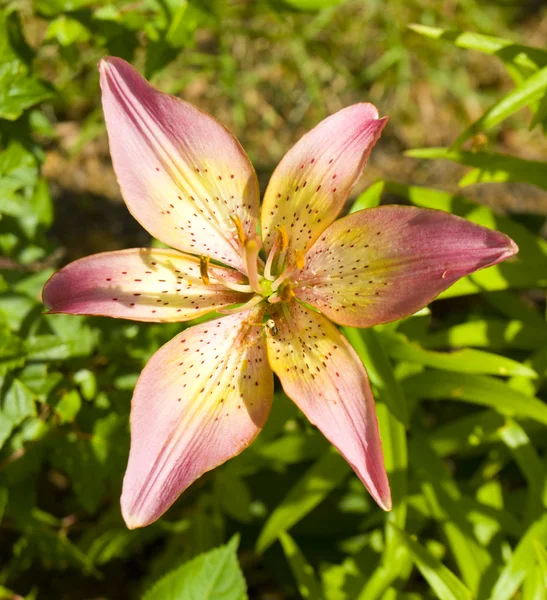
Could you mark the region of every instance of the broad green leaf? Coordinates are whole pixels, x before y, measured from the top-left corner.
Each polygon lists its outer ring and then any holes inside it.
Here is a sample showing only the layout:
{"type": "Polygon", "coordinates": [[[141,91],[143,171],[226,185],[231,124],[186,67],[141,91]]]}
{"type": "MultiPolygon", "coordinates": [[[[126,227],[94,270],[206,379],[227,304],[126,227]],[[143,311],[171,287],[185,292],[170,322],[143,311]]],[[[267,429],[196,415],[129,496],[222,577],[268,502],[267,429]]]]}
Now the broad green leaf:
{"type": "Polygon", "coordinates": [[[0,448],[1,448],[14,428],[18,426],[27,418],[36,415],[35,401],[35,394],[17,378],[10,381],[3,380],[0,384],[0,388],[3,392],[0,401],[0,448]]]}
{"type": "Polygon", "coordinates": [[[66,423],[73,422],[76,416],[80,410],[82,405],[82,401],[79,393],[75,390],[71,390],[62,396],[55,406],[55,411],[59,417],[61,423],[66,423]]]}
{"type": "Polygon", "coordinates": [[[418,363],[426,366],[455,372],[500,375],[505,376],[520,375],[537,379],[537,374],[534,370],[519,362],[502,356],[482,351],[470,349],[459,350],[450,352],[437,352],[425,349],[417,344],[410,342],[403,336],[399,334],[383,333],[382,339],[386,352],[394,359],[418,363]]]}
{"type": "Polygon", "coordinates": [[[66,47],[76,43],[87,42],[91,36],[91,31],[79,21],[66,15],[62,15],[50,22],[45,34],[45,40],[56,40],[61,46],[66,47]]]}
{"type": "Polygon", "coordinates": [[[383,191],[385,185],[383,181],[378,181],[372,185],[362,193],[358,197],[350,209],[349,214],[368,208],[375,207],[379,205],[383,191]]]}
{"type": "Polygon", "coordinates": [[[428,582],[432,589],[440,600],[471,600],[472,596],[470,591],[462,582],[427,549],[421,545],[404,532],[396,528],[396,533],[401,543],[405,545],[412,557],[415,564],[423,576],[428,582]]]}
{"type": "Polygon", "coordinates": [[[433,400],[451,400],[462,401],[489,407],[501,413],[511,417],[532,419],[543,424],[547,424],[547,405],[539,399],[521,393],[511,388],[505,383],[492,377],[436,371],[427,371],[410,377],[403,381],[403,388],[409,398],[417,398],[433,400]]]}
{"type": "Polygon", "coordinates": [[[519,587],[526,576],[534,566],[536,562],[536,555],[535,548],[536,544],[547,545],[547,514],[544,514],[541,518],[531,525],[520,540],[511,558],[502,571],[492,590],[489,600],[509,600],[513,598],[519,587]]]}
{"type": "Polygon", "coordinates": [[[289,530],[324,500],[326,496],[344,480],[352,469],[349,465],[333,448],[329,448],[323,455],[300,479],[289,491],[287,495],[273,511],[263,527],[257,542],[257,551],[263,552],[278,538],[281,533],[289,530]]]}
{"type": "Polygon", "coordinates": [[[0,376],[4,375],[9,371],[22,366],[25,362],[26,355],[22,341],[20,338],[10,333],[7,327],[0,324],[0,376]]]}
{"type": "Polygon", "coordinates": [[[527,160],[506,155],[481,151],[474,152],[441,148],[424,148],[410,150],[404,153],[408,156],[424,159],[444,159],[475,168],[461,179],[460,185],[464,186],[478,183],[493,182],[504,182],[509,181],[531,183],[547,191],[547,163],[527,160]]]}
{"type": "Polygon", "coordinates": [[[496,319],[486,319],[463,323],[444,329],[430,333],[420,341],[422,345],[428,348],[443,347],[464,347],[468,346],[488,348],[492,350],[503,350],[508,348],[522,350],[535,350],[544,347],[547,336],[547,326],[541,327],[528,325],[518,320],[507,321],[496,319]]]}
{"type": "Polygon", "coordinates": [[[246,585],[237,560],[237,553],[238,539],[236,535],[227,545],[212,550],[193,559],[166,575],[144,594],[143,600],[243,600],[247,599],[246,585]]]}
{"type": "Polygon", "coordinates": [[[496,56],[506,63],[513,63],[518,66],[534,71],[547,65],[547,52],[540,49],[515,43],[510,40],[478,33],[444,29],[417,24],[410,24],[409,28],[426,37],[451,42],[457,47],[476,50],[488,54],[496,56]]]}
{"type": "Polygon", "coordinates": [[[287,532],[282,532],[279,537],[285,556],[290,566],[292,572],[297,582],[298,591],[303,599],[318,600],[322,600],[324,597],[321,586],[313,569],[291,536],[287,532]]]}
{"type": "Polygon", "coordinates": [[[547,88],[547,67],[543,67],[499,100],[476,121],[463,132],[454,143],[453,147],[457,148],[474,135],[487,130],[501,122],[511,115],[524,107],[541,98],[547,88]]]}

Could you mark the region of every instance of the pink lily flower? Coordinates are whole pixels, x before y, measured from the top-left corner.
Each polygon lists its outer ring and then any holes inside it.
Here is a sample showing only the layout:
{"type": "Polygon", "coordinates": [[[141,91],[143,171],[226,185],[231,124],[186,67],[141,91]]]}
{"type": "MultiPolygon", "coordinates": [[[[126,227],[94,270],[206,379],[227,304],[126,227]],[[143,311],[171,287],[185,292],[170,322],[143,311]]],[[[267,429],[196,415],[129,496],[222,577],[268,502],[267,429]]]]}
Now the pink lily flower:
{"type": "Polygon", "coordinates": [[[235,138],[213,118],[188,103],[154,90],[128,63],[113,57],[100,62],[103,103],[114,167],[128,210],[151,234],[174,249],[135,249],[102,253],[73,262],[54,275],[44,287],[43,298],[51,312],[105,316],[150,322],[187,321],[215,311],[225,315],[187,328],[155,353],[139,377],[131,405],[131,449],[121,497],[122,514],[129,528],[147,525],[159,518],[194,480],[247,448],[266,422],[273,396],[273,371],[287,394],[343,455],[381,508],[390,511],[391,500],[372,394],[366,371],[351,345],[333,323],[365,328],[410,316],[463,276],[506,259],[518,251],[509,237],[440,211],[404,206],[386,206],[360,211],[335,221],[387,121],[370,103],[355,104],[329,117],[302,138],[283,158],[267,186],[261,211],[257,178],[250,161],[235,138]]]}

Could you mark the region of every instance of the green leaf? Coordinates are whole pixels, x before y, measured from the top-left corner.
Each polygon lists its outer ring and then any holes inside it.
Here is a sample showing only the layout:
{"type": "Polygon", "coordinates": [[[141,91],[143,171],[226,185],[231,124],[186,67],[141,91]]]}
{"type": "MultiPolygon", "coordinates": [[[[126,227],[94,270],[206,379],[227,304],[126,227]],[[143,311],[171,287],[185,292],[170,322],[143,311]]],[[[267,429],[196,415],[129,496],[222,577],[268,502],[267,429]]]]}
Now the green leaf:
{"type": "Polygon", "coordinates": [[[214,492],[224,513],[241,522],[246,523],[252,521],[252,516],[251,507],[252,501],[250,489],[244,480],[231,473],[228,464],[228,468],[220,469],[215,472],[214,481],[214,492]]]}
{"type": "Polygon", "coordinates": [[[420,345],[410,342],[402,335],[385,332],[381,337],[388,354],[393,358],[443,370],[465,373],[487,374],[507,376],[519,375],[534,378],[538,377],[537,373],[529,367],[517,361],[491,353],[472,349],[466,349],[449,352],[438,352],[424,349],[420,345]]]}
{"type": "Polygon", "coordinates": [[[342,330],[344,334],[354,347],[362,361],[369,375],[372,384],[381,391],[384,401],[399,421],[404,425],[408,425],[408,412],[405,398],[398,382],[395,377],[388,357],[382,344],[382,340],[374,329],[357,329],[343,326],[342,330]]]}
{"type": "Polygon", "coordinates": [[[417,24],[412,24],[408,27],[415,32],[430,38],[451,42],[457,47],[476,50],[488,54],[496,56],[506,63],[512,63],[516,65],[533,71],[547,65],[547,52],[540,49],[515,43],[510,40],[478,33],[444,29],[417,24]]]}
{"type": "Polygon", "coordinates": [[[7,327],[1,324],[0,325],[0,376],[4,375],[9,371],[22,366],[25,362],[26,352],[25,354],[24,346],[20,338],[10,333],[7,327]]]}
{"type": "Polygon", "coordinates": [[[527,481],[529,490],[528,497],[528,514],[534,516],[532,520],[538,517],[547,507],[547,471],[542,460],[537,453],[528,436],[522,427],[511,419],[506,425],[499,430],[500,437],[512,453],[519,468],[527,481]]]}
{"type": "Polygon", "coordinates": [[[536,555],[535,548],[538,543],[543,546],[547,545],[547,514],[544,514],[541,518],[531,525],[520,540],[518,545],[509,561],[502,571],[492,590],[489,600],[509,600],[513,598],[519,587],[526,576],[534,566],[536,561],[536,555]]]}
{"type": "Polygon", "coordinates": [[[76,43],[87,42],[90,38],[92,32],[79,21],[66,15],[62,15],[50,22],[45,34],[45,40],[56,40],[61,46],[66,47],[76,43]]]}
{"type": "Polygon", "coordinates": [[[481,151],[474,152],[441,148],[424,148],[406,151],[406,155],[416,158],[425,159],[440,159],[449,160],[467,166],[476,168],[467,174],[460,182],[460,186],[489,182],[501,182],[512,181],[533,184],[547,191],[547,163],[527,160],[506,155],[481,151]]]}
{"type": "Polygon", "coordinates": [[[547,425],[547,405],[539,399],[524,394],[513,389],[503,382],[491,377],[467,374],[435,371],[427,371],[410,377],[403,381],[403,388],[408,397],[435,400],[452,400],[468,402],[489,407],[503,414],[513,417],[528,418],[547,425]]]}
{"type": "Polygon", "coordinates": [[[274,510],[264,525],[257,542],[257,552],[263,552],[278,538],[281,533],[289,530],[324,500],[326,496],[344,480],[351,470],[349,465],[333,448],[329,448],[325,453],[304,475],[289,491],[287,495],[274,510]]]}
{"type": "Polygon", "coordinates": [[[547,87],[547,67],[543,67],[510,92],[503,97],[497,102],[459,136],[453,145],[454,148],[458,148],[467,140],[476,134],[487,130],[501,122],[517,111],[537,100],[544,94],[547,87]]]}
{"type": "Polygon", "coordinates": [[[201,555],[184,564],[177,569],[169,573],[160,580],[143,596],[143,600],[243,600],[247,598],[245,582],[237,561],[237,553],[238,539],[235,535],[228,544],[201,555]]]}
{"type": "Polygon", "coordinates": [[[289,7],[301,11],[316,11],[328,8],[334,7],[343,3],[346,0],[282,0],[283,3],[289,7]]]}
{"type": "Polygon", "coordinates": [[[289,563],[292,572],[297,582],[298,590],[302,598],[313,600],[321,600],[324,598],[320,583],[314,571],[291,536],[287,532],[282,532],[279,537],[286,558],[289,563]]]}
{"type": "Polygon", "coordinates": [[[350,209],[349,214],[368,208],[371,208],[379,205],[385,184],[383,181],[379,181],[373,184],[358,197],[350,209]]]}
{"type": "Polygon", "coordinates": [[[81,407],[82,401],[79,393],[75,390],[71,390],[63,395],[55,407],[55,411],[59,417],[60,423],[66,423],[73,422],[81,407]]]}
{"type": "Polygon", "coordinates": [[[410,453],[413,458],[413,469],[418,473],[424,497],[433,517],[439,522],[465,583],[475,596],[478,592],[482,574],[493,562],[486,549],[479,545],[468,522],[468,516],[462,502],[462,496],[457,484],[446,468],[441,458],[435,454],[423,435],[419,435],[412,439],[410,453]]]}
{"type": "Polygon", "coordinates": [[[411,555],[416,566],[427,581],[437,596],[442,600],[471,600],[472,596],[470,591],[463,583],[428,550],[417,542],[404,532],[397,528],[395,528],[397,536],[402,544],[404,544],[411,555]]]}
{"type": "Polygon", "coordinates": [[[540,570],[544,584],[545,589],[547,590],[547,549],[545,545],[540,543],[536,540],[533,540],[533,544],[536,555],[537,560],[540,570]]]}
{"type": "Polygon", "coordinates": [[[390,564],[395,558],[397,550],[390,522],[401,528],[405,527],[407,511],[407,480],[408,458],[406,434],[406,428],[408,424],[408,412],[406,398],[399,382],[394,373],[390,359],[386,353],[380,333],[373,328],[359,330],[355,328],[343,327],[342,331],[355,348],[367,370],[378,402],[376,408],[384,455],[385,466],[389,477],[393,504],[393,509],[388,515],[386,521],[386,548],[382,559],[384,564],[390,564]]]}
{"type": "Polygon", "coordinates": [[[2,447],[14,428],[20,425],[27,418],[36,414],[35,402],[35,394],[25,385],[16,378],[10,381],[4,380],[1,387],[0,433],[0,448],[2,447]]]}
{"type": "Polygon", "coordinates": [[[460,324],[444,329],[430,333],[420,341],[422,345],[429,348],[439,347],[464,347],[468,346],[483,347],[493,350],[503,350],[509,348],[523,350],[532,350],[539,349],[544,346],[547,333],[547,326],[541,327],[528,325],[518,320],[507,321],[496,319],[485,319],[460,324]]]}

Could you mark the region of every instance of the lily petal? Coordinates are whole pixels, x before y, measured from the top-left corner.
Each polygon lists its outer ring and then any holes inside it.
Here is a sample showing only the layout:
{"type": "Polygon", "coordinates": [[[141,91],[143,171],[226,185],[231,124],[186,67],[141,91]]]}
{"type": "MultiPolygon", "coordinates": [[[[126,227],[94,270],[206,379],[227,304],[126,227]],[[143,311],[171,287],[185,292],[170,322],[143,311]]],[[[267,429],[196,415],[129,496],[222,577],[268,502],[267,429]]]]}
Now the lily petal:
{"type": "Polygon", "coordinates": [[[219,283],[218,278],[236,283],[242,280],[241,274],[231,269],[215,266],[208,267],[208,285],[202,280],[200,272],[200,260],[193,256],[166,249],[150,249],[142,248],[102,253],[83,258],[71,263],[52,276],[43,289],[43,301],[51,312],[90,315],[98,315],[152,322],[189,320],[230,305],[247,301],[250,296],[227,288],[219,283]]]}
{"type": "Polygon", "coordinates": [[[189,485],[206,472],[223,463],[249,446],[267,419],[273,395],[273,375],[268,365],[261,327],[256,325],[254,313],[248,312],[225,317],[189,328],[174,338],[153,355],[138,380],[131,406],[131,446],[128,467],[125,475],[121,502],[123,516],[129,528],[145,526],[160,517],[189,485]]]}
{"type": "Polygon", "coordinates": [[[383,206],[357,212],[335,222],[327,229],[308,254],[306,264],[293,284],[293,291],[299,299],[316,307],[336,323],[350,326],[367,327],[410,316],[423,307],[460,278],[482,268],[497,264],[518,252],[516,244],[507,236],[442,211],[405,206],[383,206]]]}
{"type": "Polygon", "coordinates": [[[286,154],[274,172],[265,193],[262,209],[262,225],[265,250],[269,252],[275,240],[277,226],[286,229],[290,249],[298,255],[305,252],[336,217],[344,205],[351,189],[360,176],[370,153],[387,122],[387,118],[379,119],[377,110],[372,104],[360,103],[346,108],[330,116],[309,132],[286,154]]]}
{"type": "Polygon", "coordinates": [[[292,301],[281,308],[279,317],[275,318],[277,333],[268,337],[267,344],[269,362],[281,381],[283,388],[313,424],[317,426],[349,463],[380,507],[386,510],[391,510],[391,500],[389,484],[386,474],[373,397],[366,372],[354,349],[334,325],[324,317],[292,301]]]}
{"type": "Polygon", "coordinates": [[[103,104],[113,164],[124,199],[131,213],[151,234],[166,244],[186,252],[205,255],[244,271],[241,232],[248,237],[256,234],[256,226],[259,208],[259,194],[256,174],[247,156],[233,135],[213,118],[190,104],[179,99],[159,92],[152,87],[126,62],[116,57],[101,60],[100,67],[103,104]]]}

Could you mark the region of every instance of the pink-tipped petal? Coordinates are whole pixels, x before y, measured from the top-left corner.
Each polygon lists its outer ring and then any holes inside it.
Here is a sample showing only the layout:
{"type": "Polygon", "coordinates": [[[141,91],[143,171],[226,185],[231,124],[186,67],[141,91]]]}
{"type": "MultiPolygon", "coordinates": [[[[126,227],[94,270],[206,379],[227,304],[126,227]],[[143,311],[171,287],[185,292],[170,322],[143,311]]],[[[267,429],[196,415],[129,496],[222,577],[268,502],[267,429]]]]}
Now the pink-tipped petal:
{"type": "Polygon", "coordinates": [[[267,419],[273,395],[273,376],[267,361],[265,345],[260,326],[256,326],[256,315],[249,312],[225,317],[189,328],[161,348],[150,360],[138,380],[131,405],[131,447],[128,465],[124,480],[121,503],[123,516],[129,528],[145,526],[160,517],[186,488],[203,474],[238,454],[251,443],[267,419]]]}
{"type": "Polygon", "coordinates": [[[278,332],[268,337],[267,344],[269,362],[281,381],[284,390],[314,425],[318,427],[349,463],[380,507],[386,510],[391,510],[391,498],[389,484],[386,474],[373,397],[366,372],[354,349],[334,325],[322,316],[294,302],[283,306],[275,320],[278,332]]]}
{"type": "Polygon", "coordinates": [[[485,228],[443,211],[404,206],[386,206],[363,210],[336,221],[323,234],[308,254],[305,267],[296,277],[293,290],[299,299],[316,307],[335,322],[348,326],[367,327],[388,322],[409,316],[422,308],[460,278],[477,270],[503,261],[518,251],[516,244],[504,234],[485,228]]]}
{"type": "Polygon", "coordinates": [[[113,163],[125,202],[133,215],[151,234],[168,245],[183,251],[208,256],[244,271],[239,232],[243,231],[248,236],[255,235],[259,206],[259,194],[256,174],[247,156],[233,135],[213,118],[190,104],[179,99],[159,92],[152,87],[126,62],[115,57],[101,60],[100,68],[103,105],[113,163]]]}
{"type": "Polygon", "coordinates": [[[52,276],[46,284],[42,294],[44,302],[51,312],[90,315],[98,315],[142,321],[158,322],[163,321],[183,321],[192,319],[235,303],[243,303],[249,299],[249,295],[227,289],[214,276],[233,282],[241,282],[242,275],[231,269],[216,266],[208,268],[208,285],[200,277],[200,261],[196,257],[165,249],[150,249],[142,248],[102,253],[83,258],[71,263],[52,276]]]}
{"type": "Polygon", "coordinates": [[[360,103],[346,108],[330,116],[301,138],[283,158],[273,174],[266,191],[262,209],[262,230],[266,253],[270,250],[275,240],[277,226],[283,226],[287,232],[289,246],[296,255],[304,253],[336,217],[344,205],[351,189],[360,176],[370,153],[387,121],[386,117],[379,120],[376,108],[369,103],[360,103]]]}

